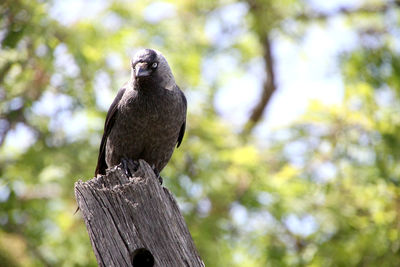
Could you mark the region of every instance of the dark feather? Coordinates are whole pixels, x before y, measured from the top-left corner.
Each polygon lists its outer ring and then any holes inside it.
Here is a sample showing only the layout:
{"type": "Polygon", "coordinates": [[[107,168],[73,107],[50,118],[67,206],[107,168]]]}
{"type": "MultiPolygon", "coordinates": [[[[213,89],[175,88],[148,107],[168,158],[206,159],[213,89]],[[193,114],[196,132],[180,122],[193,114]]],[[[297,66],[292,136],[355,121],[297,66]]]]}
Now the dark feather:
{"type": "Polygon", "coordinates": [[[104,133],[101,141],[97,165],[95,172],[95,176],[97,176],[97,174],[105,174],[105,171],[107,168],[105,157],[106,146],[107,138],[114,124],[118,109],[118,104],[122,97],[126,89],[125,88],[121,88],[118,92],[118,93],[111,105],[108,111],[106,118],[104,129],[104,133]]]}
{"type": "MultiPolygon", "coordinates": [[[[185,120],[182,125],[180,129],[180,130],[177,142],[177,148],[179,147],[183,139],[185,132],[186,124],[186,120],[185,120]]],[[[185,109],[185,113],[186,113],[187,105],[187,101],[185,96],[182,91],[180,91],[182,99],[183,99],[183,101],[185,109]]]]}
{"type": "Polygon", "coordinates": [[[183,139],[185,131],[186,125],[186,120],[182,125],[180,129],[180,130],[177,142],[177,148],[179,147],[183,139]]]}

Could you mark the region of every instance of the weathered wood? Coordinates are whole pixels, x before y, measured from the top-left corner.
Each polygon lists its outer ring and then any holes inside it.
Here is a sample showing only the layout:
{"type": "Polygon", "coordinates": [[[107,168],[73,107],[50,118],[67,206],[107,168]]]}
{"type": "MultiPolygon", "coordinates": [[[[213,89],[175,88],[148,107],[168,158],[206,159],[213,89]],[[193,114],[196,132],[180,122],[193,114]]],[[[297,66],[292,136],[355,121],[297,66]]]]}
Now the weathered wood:
{"type": "Polygon", "coordinates": [[[197,252],[190,234],[176,202],[169,190],[161,186],[153,171],[145,161],[140,160],[138,171],[133,174],[133,178],[129,178],[121,168],[117,166],[107,171],[106,175],[96,177],[86,182],[78,181],[75,185],[75,193],[79,208],[85,221],[90,238],[99,266],[205,266],[197,252]],[[154,265],[151,263],[154,256],[154,265]]]}

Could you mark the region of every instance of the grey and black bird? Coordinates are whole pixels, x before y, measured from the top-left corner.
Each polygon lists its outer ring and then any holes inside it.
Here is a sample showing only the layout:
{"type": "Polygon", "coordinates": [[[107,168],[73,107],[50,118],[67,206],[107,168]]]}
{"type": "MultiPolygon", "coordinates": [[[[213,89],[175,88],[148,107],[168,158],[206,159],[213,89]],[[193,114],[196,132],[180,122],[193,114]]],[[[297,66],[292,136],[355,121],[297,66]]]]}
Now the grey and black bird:
{"type": "Polygon", "coordinates": [[[170,159],[175,148],[181,144],[185,131],[186,122],[187,102],[185,96],[176,84],[174,77],[167,61],[160,52],[150,49],[143,49],[136,53],[131,62],[131,78],[118,92],[107,113],[104,129],[104,133],[101,142],[95,175],[100,174],[105,174],[106,169],[118,164],[143,159],[153,167],[157,175],[162,171],[170,159]]]}

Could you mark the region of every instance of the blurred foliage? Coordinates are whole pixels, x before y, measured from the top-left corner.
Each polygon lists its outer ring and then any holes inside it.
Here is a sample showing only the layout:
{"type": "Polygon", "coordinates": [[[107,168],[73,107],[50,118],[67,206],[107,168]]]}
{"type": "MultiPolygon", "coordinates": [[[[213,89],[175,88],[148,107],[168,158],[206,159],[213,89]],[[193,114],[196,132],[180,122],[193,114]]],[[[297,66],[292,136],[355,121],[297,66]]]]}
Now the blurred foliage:
{"type": "MultiPolygon", "coordinates": [[[[0,4],[0,261],[0,266],[97,266],[83,222],[79,215],[73,215],[76,206],[72,190],[75,180],[92,178],[106,111],[117,89],[129,76],[129,57],[137,47],[150,47],[161,50],[169,61],[178,83],[185,91],[189,100],[188,130],[181,148],[175,151],[173,159],[163,173],[166,186],[172,190],[177,198],[199,251],[207,266],[400,266],[400,230],[400,65],[397,9],[388,9],[381,12],[330,14],[347,17],[348,25],[359,37],[359,43],[351,50],[340,55],[340,69],[345,87],[343,103],[334,107],[316,102],[311,103],[307,113],[291,125],[272,133],[267,143],[256,135],[243,139],[233,125],[219,116],[214,106],[214,99],[219,87],[234,76],[242,75],[255,59],[261,59],[262,40],[268,35],[290,37],[301,46],[301,37],[314,22],[324,26],[325,20],[307,20],[306,12],[314,12],[311,4],[302,0],[204,1],[170,1],[162,2],[140,1],[88,1],[84,10],[65,7],[65,1],[4,0],[0,4]],[[223,69],[216,63],[228,57],[236,63],[223,69]],[[204,74],[215,63],[213,73],[204,74]],[[302,20],[295,20],[300,12],[302,20]]],[[[379,5],[387,2],[373,1],[379,5]]]]}

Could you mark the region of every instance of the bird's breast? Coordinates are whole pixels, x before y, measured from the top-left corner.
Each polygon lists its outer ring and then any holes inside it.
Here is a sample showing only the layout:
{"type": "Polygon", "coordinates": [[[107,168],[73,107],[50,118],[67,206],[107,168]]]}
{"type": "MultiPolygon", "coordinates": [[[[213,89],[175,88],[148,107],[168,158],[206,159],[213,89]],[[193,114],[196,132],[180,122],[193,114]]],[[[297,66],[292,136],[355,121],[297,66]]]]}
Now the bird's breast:
{"type": "Polygon", "coordinates": [[[115,123],[107,141],[107,164],[114,165],[119,163],[121,157],[128,157],[134,159],[142,158],[161,169],[169,159],[176,144],[180,129],[185,119],[185,110],[179,102],[179,98],[172,94],[164,94],[166,95],[155,97],[129,99],[125,101],[121,101],[115,123]]]}

